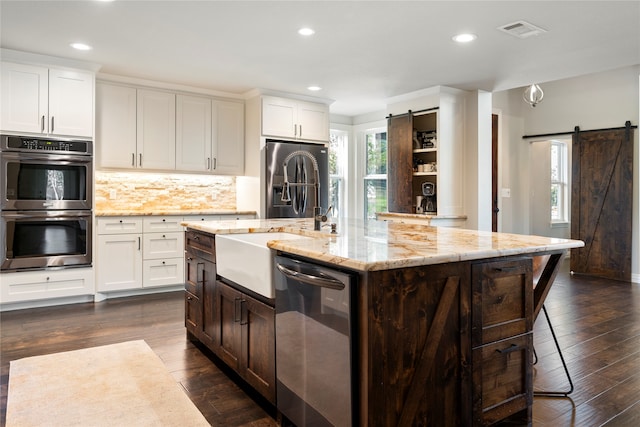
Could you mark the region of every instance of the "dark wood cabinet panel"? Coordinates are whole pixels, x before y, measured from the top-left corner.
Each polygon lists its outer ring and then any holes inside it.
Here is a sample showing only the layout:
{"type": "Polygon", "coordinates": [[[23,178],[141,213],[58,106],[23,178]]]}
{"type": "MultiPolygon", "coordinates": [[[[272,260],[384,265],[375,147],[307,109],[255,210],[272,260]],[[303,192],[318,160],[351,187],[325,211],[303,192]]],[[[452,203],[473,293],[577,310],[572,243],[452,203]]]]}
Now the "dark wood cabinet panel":
{"type": "Polygon", "coordinates": [[[472,281],[473,285],[472,296],[472,338],[474,347],[505,338],[525,333],[533,328],[533,307],[532,258],[518,258],[504,261],[487,262],[473,265],[472,270],[472,281]]]}
{"type": "Polygon", "coordinates": [[[241,334],[241,311],[242,293],[222,282],[218,281],[216,289],[216,313],[220,339],[218,355],[224,362],[235,370],[239,372],[242,347],[241,334]]]}
{"type": "Polygon", "coordinates": [[[475,425],[489,425],[509,417],[516,421],[527,423],[531,418],[531,406],[533,402],[532,381],[533,278],[533,259],[524,257],[474,264],[471,269],[472,281],[472,342],[473,350],[472,359],[473,409],[475,425]]]}
{"type": "Polygon", "coordinates": [[[216,281],[216,264],[206,261],[202,265],[202,291],[201,295],[202,313],[202,326],[201,330],[203,342],[213,347],[219,345],[220,338],[217,334],[216,323],[216,307],[215,303],[216,281]]]}
{"type": "Polygon", "coordinates": [[[185,240],[185,325],[190,339],[197,339],[211,350],[225,363],[237,372],[248,383],[272,403],[276,401],[275,368],[275,311],[273,307],[258,300],[219,279],[217,275],[215,260],[215,236],[187,229],[185,240]]]}
{"type": "Polygon", "coordinates": [[[473,350],[474,418],[474,425],[489,425],[514,415],[521,418],[526,426],[526,420],[531,418],[531,405],[533,404],[531,359],[532,351],[532,333],[522,335],[482,346],[473,350]]]}
{"type": "Polygon", "coordinates": [[[216,286],[216,308],[220,339],[220,343],[217,354],[228,365],[238,372],[240,376],[271,402],[275,403],[275,313],[274,308],[263,303],[219,280],[216,286]]]}
{"type": "Polygon", "coordinates": [[[413,157],[412,153],[413,147],[413,116],[410,114],[404,114],[400,116],[393,116],[388,119],[387,173],[388,191],[388,212],[412,213],[415,203],[412,199],[413,169],[413,157]]]}
{"type": "Polygon", "coordinates": [[[202,314],[200,299],[196,296],[189,292],[185,292],[185,326],[190,335],[190,337],[197,338],[199,334],[198,335],[199,326],[201,323],[201,312],[202,314]]]}
{"type": "Polygon", "coordinates": [[[275,402],[276,387],[275,368],[275,312],[274,308],[254,299],[249,296],[245,296],[242,302],[241,322],[242,326],[242,342],[243,346],[242,357],[243,376],[246,380],[250,384],[271,402],[275,402]]]}

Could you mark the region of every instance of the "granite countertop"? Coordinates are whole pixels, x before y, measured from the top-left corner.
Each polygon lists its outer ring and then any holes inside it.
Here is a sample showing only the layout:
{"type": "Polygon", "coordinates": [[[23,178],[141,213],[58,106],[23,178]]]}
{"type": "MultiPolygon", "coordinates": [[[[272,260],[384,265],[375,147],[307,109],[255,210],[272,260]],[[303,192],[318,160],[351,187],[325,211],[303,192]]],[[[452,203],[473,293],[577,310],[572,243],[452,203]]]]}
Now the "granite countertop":
{"type": "Polygon", "coordinates": [[[433,215],[429,213],[408,213],[386,212],[378,212],[375,217],[394,217],[401,218],[436,219],[467,219],[467,215],[433,215]]]}
{"type": "Polygon", "coordinates": [[[102,210],[95,210],[95,214],[97,217],[108,216],[169,216],[192,215],[256,215],[256,211],[241,211],[219,210],[157,210],[153,211],[117,210],[102,210]]]}
{"type": "Polygon", "coordinates": [[[286,232],[314,237],[314,239],[274,240],[267,244],[273,249],[360,271],[381,270],[488,258],[568,249],[585,246],[582,241],[564,239],[491,232],[373,220],[368,221],[352,219],[337,220],[337,234],[331,234],[328,224],[323,224],[322,231],[313,231],[313,219],[282,219],[260,220],[250,220],[182,222],[183,226],[213,234],[286,232]]]}

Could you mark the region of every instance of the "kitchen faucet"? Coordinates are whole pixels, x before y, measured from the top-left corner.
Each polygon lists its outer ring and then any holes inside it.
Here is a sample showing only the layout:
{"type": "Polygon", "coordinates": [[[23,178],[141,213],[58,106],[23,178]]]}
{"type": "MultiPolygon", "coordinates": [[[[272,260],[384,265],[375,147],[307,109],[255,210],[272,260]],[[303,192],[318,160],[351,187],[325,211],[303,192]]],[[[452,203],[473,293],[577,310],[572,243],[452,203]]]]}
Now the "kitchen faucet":
{"type": "Polygon", "coordinates": [[[320,200],[320,188],[319,169],[317,159],[309,152],[301,150],[297,150],[289,154],[285,159],[283,163],[284,169],[284,178],[282,195],[281,199],[283,202],[287,202],[291,201],[290,186],[313,186],[314,188],[315,199],[314,212],[314,230],[319,231],[321,227],[321,223],[327,221],[327,216],[333,207],[328,208],[324,215],[321,213],[320,200]],[[315,184],[303,183],[289,183],[288,179],[287,166],[288,163],[293,157],[302,156],[309,158],[313,165],[315,184]]]}

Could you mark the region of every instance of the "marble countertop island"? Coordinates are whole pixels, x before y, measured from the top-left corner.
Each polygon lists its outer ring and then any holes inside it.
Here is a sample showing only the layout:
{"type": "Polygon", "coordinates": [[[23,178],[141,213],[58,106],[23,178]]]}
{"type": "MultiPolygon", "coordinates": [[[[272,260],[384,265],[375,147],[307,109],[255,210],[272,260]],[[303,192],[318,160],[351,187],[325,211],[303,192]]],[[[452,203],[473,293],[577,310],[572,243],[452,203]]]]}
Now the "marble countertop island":
{"type": "Polygon", "coordinates": [[[372,220],[368,221],[352,219],[337,220],[337,233],[332,235],[328,224],[324,224],[321,231],[314,231],[312,219],[272,219],[266,220],[212,221],[188,222],[181,223],[189,228],[213,234],[244,233],[285,232],[309,236],[314,239],[274,240],[267,244],[272,249],[359,271],[372,271],[446,263],[524,254],[542,253],[585,246],[582,241],[534,236],[450,228],[372,220]]]}

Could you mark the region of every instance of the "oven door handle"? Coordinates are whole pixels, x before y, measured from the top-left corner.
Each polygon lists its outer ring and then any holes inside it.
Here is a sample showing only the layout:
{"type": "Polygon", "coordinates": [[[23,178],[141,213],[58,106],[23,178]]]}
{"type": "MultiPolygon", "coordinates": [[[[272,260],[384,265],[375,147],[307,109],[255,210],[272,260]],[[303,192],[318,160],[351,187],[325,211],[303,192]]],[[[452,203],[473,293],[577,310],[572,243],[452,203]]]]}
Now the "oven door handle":
{"type": "Polygon", "coordinates": [[[339,280],[332,277],[321,277],[310,274],[295,271],[288,268],[279,263],[275,263],[278,270],[288,277],[303,283],[315,286],[324,287],[337,290],[343,290],[346,285],[339,280]]]}

